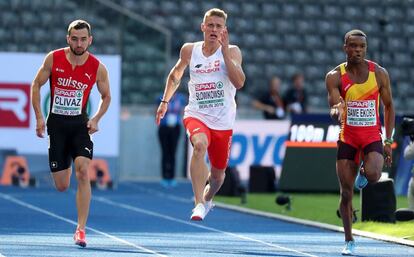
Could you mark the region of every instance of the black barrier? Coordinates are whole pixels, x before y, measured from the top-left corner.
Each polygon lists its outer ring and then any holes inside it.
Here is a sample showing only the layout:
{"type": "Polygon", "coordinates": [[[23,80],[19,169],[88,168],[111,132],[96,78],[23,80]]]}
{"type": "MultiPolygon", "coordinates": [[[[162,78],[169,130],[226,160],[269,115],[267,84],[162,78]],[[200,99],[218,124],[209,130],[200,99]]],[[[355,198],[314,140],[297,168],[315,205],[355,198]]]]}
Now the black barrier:
{"type": "Polygon", "coordinates": [[[296,115],[292,116],[292,121],[288,139],[286,143],[286,151],[284,159],[280,181],[278,185],[281,191],[290,192],[339,192],[339,187],[335,169],[336,161],[336,143],[340,127],[333,124],[328,114],[325,115],[296,115]]]}
{"type": "Polygon", "coordinates": [[[241,185],[238,170],[234,167],[227,167],[225,171],[225,179],[223,184],[217,193],[217,195],[228,196],[240,196],[241,194],[241,189],[240,191],[241,185]]]}
{"type": "Polygon", "coordinates": [[[250,166],[249,187],[249,192],[263,193],[274,192],[276,191],[276,186],[275,170],[273,166],[266,166],[252,165],[254,166],[250,166]]]}
{"type": "Polygon", "coordinates": [[[336,148],[326,148],[292,147],[287,146],[286,153],[283,165],[282,173],[279,185],[280,190],[286,192],[339,192],[339,186],[335,170],[336,160],[336,148]]]}
{"type": "Polygon", "coordinates": [[[394,190],[394,184],[392,179],[387,179],[374,184],[368,184],[361,192],[361,221],[374,221],[391,223],[395,223],[396,219],[395,217],[396,205],[396,198],[394,190]]]}

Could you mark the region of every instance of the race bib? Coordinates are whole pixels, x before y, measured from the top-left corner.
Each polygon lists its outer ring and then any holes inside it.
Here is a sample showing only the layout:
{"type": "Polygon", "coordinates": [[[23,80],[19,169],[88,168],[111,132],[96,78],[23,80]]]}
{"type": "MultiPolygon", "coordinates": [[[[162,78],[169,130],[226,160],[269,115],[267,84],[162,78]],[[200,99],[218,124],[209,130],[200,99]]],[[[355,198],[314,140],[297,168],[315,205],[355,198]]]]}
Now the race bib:
{"type": "Polygon", "coordinates": [[[219,108],[224,106],[224,98],[225,96],[224,91],[224,87],[223,83],[220,81],[218,82],[213,82],[198,84],[195,85],[195,95],[198,107],[198,109],[210,109],[219,108]]]}
{"type": "Polygon", "coordinates": [[[63,115],[72,116],[80,115],[82,111],[83,90],[67,90],[63,89],[55,88],[52,107],[52,113],[57,114],[63,115]]]}
{"type": "Polygon", "coordinates": [[[372,126],[376,126],[377,124],[376,105],[375,100],[362,100],[360,101],[351,101],[347,102],[347,125],[352,126],[363,127],[372,126]]]}

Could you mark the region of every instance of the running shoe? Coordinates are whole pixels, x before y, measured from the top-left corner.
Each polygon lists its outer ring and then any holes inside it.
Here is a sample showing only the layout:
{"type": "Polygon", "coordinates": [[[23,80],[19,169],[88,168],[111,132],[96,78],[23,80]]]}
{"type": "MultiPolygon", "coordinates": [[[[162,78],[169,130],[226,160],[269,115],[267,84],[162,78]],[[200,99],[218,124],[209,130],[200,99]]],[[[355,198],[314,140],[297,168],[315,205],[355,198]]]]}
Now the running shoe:
{"type": "Polygon", "coordinates": [[[343,255],[350,256],[354,255],[354,251],[356,246],[355,245],[355,241],[353,240],[349,241],[347,241],[345,242],[345,246],[341,253],[343,255]]]}
{"type": "Polygon", "coordinates": [[[162,179],[160,183],[162,187],[167,188],[173,188],[177,186],[177,181],[174,179],[162,179]]]}
{"type": "Polygon", "coordinates": [[[82,247],[86,247],[86,237],[85,230],[80,230],[82,229],[77,228],[75,234],[74,233],[74,238],[75,244],[80,246],[82,247]]]}
{"type": "Polygon", "coordinates": [[[204,218],[206,214],[206,212],[205,205],[202,203],[198,203],[192,211],[191,220],[196,221],[202,221],[204,218]]]}
{"type": "Polygon", "coordinates": [[[169,186],[172,187],[176,187],[177,185],[177,181],[174,179],[170,179],[169,182],[169,186]]]}
{"type": "Polygon", "coordinates": [[[361,163],[358,170],[357,177],[356,177],[354,185],[356,189],[361,190],[368,184],[368,181],[364,174],[363,162],[361,162],[361,163]]]}
{"type": "Polygon", "coordinates": [[[162,187],[167,188],[169,187],[169,181],[166,179],[162,179],[160,183],[162,187]]]}
{"type": "Polygon", "coordinates": [[[210,201],[206,201],[204,205],[205,209],[204,218],[208,213],[214,206],[213,202],[212,201],[211,199],[210,201]]]}

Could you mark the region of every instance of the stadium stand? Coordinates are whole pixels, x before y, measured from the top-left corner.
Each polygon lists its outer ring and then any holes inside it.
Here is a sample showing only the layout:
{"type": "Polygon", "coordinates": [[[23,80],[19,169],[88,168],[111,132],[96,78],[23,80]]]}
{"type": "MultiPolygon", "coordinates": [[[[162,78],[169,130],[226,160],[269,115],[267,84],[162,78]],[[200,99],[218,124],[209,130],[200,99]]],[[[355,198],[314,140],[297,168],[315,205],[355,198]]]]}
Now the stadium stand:
{"type": "MultiPolygon", "coordinates": [[[[305,73],[311,112],[326,111],[326,93],[324,87],[324,74],[345,59],[342,50],[342,38],[345,32],[353,28],[360,28],[368,34],[368,58],[372,59],[387,68],[390,74],[397,111],[401,112],[414,104],[406,100],[414,95],[412,88],[414,74],[413,63],[414,41],[414,26],[410,20],[414,15],[414,1],[383,0],[379,1],[336,0],[316,1],[297,0],[285,1],[280,0],[232,1],[172,0],[115,0],[110,2],[117,4],[157,25],[163,26],[171,31],[172,35],[170,46],[173,61],[178,54],[181,46],[184,42],[202,40],[199,30],[202,14],[211,7],[221,7],[230,14],[228,24],[231,42],[240,46],[244,55],[244,66],[247,77],[246,86],[241,93],[253,97],[257,92],[265,89],[269,78],[274,75],[281,77],[287,89],[291,74],[300,71],[305,73]]],[[[0,51],[37,52],[46,52],[54,48],[65,46],[65,32],[63,28],[74,18],[84,18],[92,23],[95,42],[91,51],[97,54],[120,54],[122,58],[122,101],[124,105],[153,103],[156,96],[163,90],[166,73],[173,64],[169,61],[165,38],[163,34],[109,8],[97,0],[62,0],[44,1],[6,0],[0,2],[0,51]]]]}

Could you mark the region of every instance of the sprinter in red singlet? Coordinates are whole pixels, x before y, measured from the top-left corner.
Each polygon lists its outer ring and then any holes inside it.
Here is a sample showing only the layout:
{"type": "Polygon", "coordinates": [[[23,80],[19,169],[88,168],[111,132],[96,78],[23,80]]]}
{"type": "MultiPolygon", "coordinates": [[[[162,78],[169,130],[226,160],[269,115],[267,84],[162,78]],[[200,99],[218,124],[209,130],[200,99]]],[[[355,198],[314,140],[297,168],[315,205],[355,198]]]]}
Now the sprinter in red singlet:
{"type": "Polygon", "coordinates": [[[184,111],[184,125],[190,140],[194,148],[191,159],[190,170],[195,201],[195,205],[190,220],[202,221],[212,207],[212,199],[223,183],[230,152],[232,130],[236,114],[236,105],[235,98],[236,90],[242,88],[245,80],[245,76],[241,66],[242,62],[241,50],[235,45],[230,45],[226,22],[227,14],[222,10],[213,7],[205,13],[201,29],[204,35],[204,41],[184,44],[181,50],[179,59],[170,72],[167,81],[163,97],[156,114],[156,121],[158,125],[167,111],[169,101],[175,92],[179,85],[185,69],[189,65],[190,79],[188,84],[189,96],[189,102],[184,111]],[[209,171],[204,158],[207,151],[211,166],[209,171]],[[208,179],[209,184],[205,186],[208,179]]]}
{"type": "Polygon", "coordinates": [[[326,75],[326,85],[331,117],[340,122],[341,128],[338,142],[337,161],[336,165],[338,178],[340,183],[340,213],[342,218],[345,235],[345,246],[341,255],[354,255],[355,244],[352,234],[352,201],[354,181],[356,187],[361,188],[368,183],[375,183],[379,180],[384,163],[384,153],[386,166],[390,166],[392,161],[391,145],[393,141],[392,136],[395,123],[395,115],[392,98],[389,75],[384,68],[373,62],[365,59],[367,47],[367,38],[365,33],[359,30],[352,30],[345,34],[344,50],[346,54],[346,62],[339,65],[326,75]],[[385,135],[381,136],[381,125],[379,113],[380,99],[384,106],[384,115],[385,135]],[[360,171],[357,170],[360,163],[360,153],[362,158],[360,171]],[[382,136],[385,138],[383,146],[382,136]]]}
{"type": "Polygon", "coordinates": [[[76,244],[85,247],[86,243],[85,228],[90,206],[91,190],[87,169],[93,156],[93,143],[90,135],[98,131],[98,123],[109,107],[111,97],[107,69],[100,61],[89,52],[88,47],[92,44],[91,28],[89,24],[82,20],[75,20],[68,26],[67,39],[68,47],[52,51],[47,55],[32,84],[31,91],[32,104],[36,117],[36,133],[38,137],[44,137],[45,124],[40,105],[40,89],[49,79],[50,87],[50,107],[47,119],[47,131],[49,143],[49,164],[54,182],[58,191],[65,191],[69,187],[72,170],[71,165],[73,160],[78,184],[76,200],[78,215],[78,225],[75,232],[74,239],[76,244]],[[87,116],[86,107],[90,93],[95,82],[101,95],[101,102],[97,111],[91,119],[87,116]]]}

